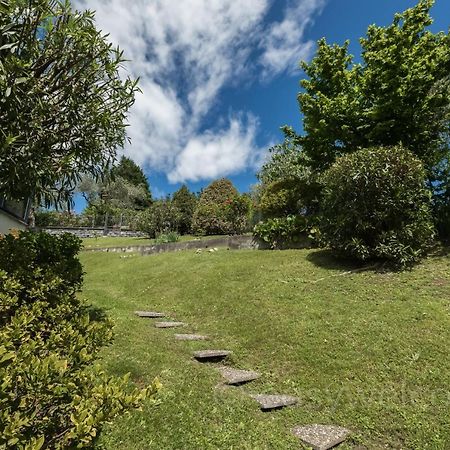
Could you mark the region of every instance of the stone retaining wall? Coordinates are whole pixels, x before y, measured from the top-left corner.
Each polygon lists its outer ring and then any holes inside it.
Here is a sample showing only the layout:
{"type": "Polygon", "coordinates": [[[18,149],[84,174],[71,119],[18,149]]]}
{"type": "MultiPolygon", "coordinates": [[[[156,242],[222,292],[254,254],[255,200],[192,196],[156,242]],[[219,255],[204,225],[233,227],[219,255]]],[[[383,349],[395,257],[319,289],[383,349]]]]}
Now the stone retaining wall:
{"type": "Polygon", "coordinates": [[[101,248],[87,248],[83,251],[92,252],[139,252],[143,255],[153,254],[186,250],[207,249],[218,247],[226,247],[230,249],[255,249],[259,248],[259,244],[255,242],[252,236],[224,236],[216,238],[171,243],[155,244],[150,244],[138,246],[128,246],[101,248]]]}
{"type": "MultiPolygon", "coordinates": [[[[201,239],[182,242],[155,244],[150,244],[138,246],[128,246],[97,248],[87,248],[83,251],[92,252],[124,252],[128,253],[135,252],[139,252],[143,255],[156,254],[166,252],[172,252],[186,250],[211,249],[217,247],[225,247],[232,250],[245,249],[270,249],[267,244],[257,241],[252,236],[246,235],[239,235],[235,236],[226,236],[208,239],[201,239]]],[[[311,248],[311,241],[305,237],[305,239],[297,243],[285,248],[293,248],[298,249],[307,248],[311,248]]]]}
{"type": "Polygon", "coordinates": [[[141,232],[128,230],[108,229],[104,234],[104,228],[76,228],[51,227],[47,228],[43,228],[40,230],[53,235],[59,235],[65,233],[70,233],[75,235],[81,238],[92,238],[104,236],[117,237],[146,237],[146,234],[141,232]]]}

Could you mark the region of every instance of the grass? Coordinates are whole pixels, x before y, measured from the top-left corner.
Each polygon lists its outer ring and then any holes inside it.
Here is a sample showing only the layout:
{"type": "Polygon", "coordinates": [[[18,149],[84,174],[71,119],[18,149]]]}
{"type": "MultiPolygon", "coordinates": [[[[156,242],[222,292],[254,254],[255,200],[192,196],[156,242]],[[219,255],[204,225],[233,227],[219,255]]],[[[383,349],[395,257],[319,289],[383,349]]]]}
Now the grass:
{"type": "Polygon", "coordinates": [[[450,449],[450,358],[448,350],[450,339],[450,261],[448,256],[430,258],[412,271],[400,273],[355,272],[343,275],[351,266],[342,267],[323,250],[260,251],[219,251],[215,253],[188,252],[121,258],[119,254],[84,253],[81,257],[86,269],[84,296],[98,307],[105,308],[117,323],[115,343],[103,352],[102,363],[110,373],[121,375],[130,371],[134,381],[142,387],[158,376],[163,385],[157,406],[149,402],[142,409],[119,418],[105,428],[97,445],[108,450],[119,449],[299,449],[299,443],[289,432],[296,425],[311,423],[337,424],[353,430],[352,438],[339,449],[450,449]],[[209,347],[234,351],[230,362],[234,367],[258,370],[263,374],[260,380],[240,388],[216,389],[221,377],[212,367],[192,361],[191,351],[209,347]],[[135,309],[160,310],[190,325],[182,331],[207,334],[213,338],[212,343],[175,341],[172,336],[177,331],[154,329],[151,319],[139,319],[132,314],[135,309]],[[245,392],[295,394],[301,399],[299,406],[263,414],[245,392]]]}
{"type": "MultiPolygon", "coordinates": [[[[103,236],[99,237],[91,238],[86,238],[82,239],[84,248],[88,249],[93,248],[105,248],[116,247],[137,246],[150,245],[155,243],[155,239],[144,238],[140,237],[120,237],[103,236]]],[[[218,236],[202,236],[184,235],[179,237],[179,242],[188,241],[196,239],[210,239],[218,236]]]]}

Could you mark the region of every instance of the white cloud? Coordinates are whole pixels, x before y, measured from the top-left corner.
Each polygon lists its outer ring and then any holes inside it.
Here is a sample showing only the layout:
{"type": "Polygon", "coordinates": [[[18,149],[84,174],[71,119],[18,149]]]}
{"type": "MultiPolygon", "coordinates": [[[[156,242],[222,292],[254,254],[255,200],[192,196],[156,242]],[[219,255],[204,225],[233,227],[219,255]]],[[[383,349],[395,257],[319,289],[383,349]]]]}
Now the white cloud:
{"type": "Polygon", "coordinates": [[[182,151],[177,157],[174,168],[168,175],[169,182],[177,182],[185,180],[197,181],[203,179],[211,179],[236,173],[244,169],[264,151],[256,147],[255,140],[258,122],[252,115],[245,120],[240,117],[234,117],[230,119],[229,127],[219,132],[208,131],[200,135],[191,137],[182,151]]]}
{"type": "Polygon", "coordinates": [[[129,62],[125,65],[133,77],[140,77],[142,94],[137,94],[135,103],[130,112],[128,133],[133,143],[125,149],[126,154],[142,165],[165,172],[171,182],[193,180],[209,179],[241,171],[254,164],[261,152],[255,142],[258,130],[257,120],[244,112],[238,112],[230,118],[219,117],[212,130],[204,130],[205,120],[211,121],[209,114],[218,101],[221,90],[245,76],[258,79],[260,74],[267,78],[290,68],[310,51],[311,43],[303,41],[304,29],[324,0],[298,0],[286,8],[284,20],[274,24],[267,23],[267,13],[277,0],[154,0],[75,0],[76,7],[95,10],[98,27],[110,36],[110,41],[120,46],[129,62]],[[247,72],[250,56],[261,65],[251,73],[247,72]]]}
{"type": "Polygon", "coordinates": [[[260,60],[264,68],[263,75],[264,78],[270,78],[286,70],[292,72],[298,69],[299,60],[307,60],[310,56],[314,47],[314,41],[303,41],[306,28],[310,25],[314,16],[317,12],[321,11],[325,4],[325,0],[298,0],[292,1],[285,11],[282,20],[271,25],[269,30],[262,42],[261,46],[264,50],[260,60]]]}

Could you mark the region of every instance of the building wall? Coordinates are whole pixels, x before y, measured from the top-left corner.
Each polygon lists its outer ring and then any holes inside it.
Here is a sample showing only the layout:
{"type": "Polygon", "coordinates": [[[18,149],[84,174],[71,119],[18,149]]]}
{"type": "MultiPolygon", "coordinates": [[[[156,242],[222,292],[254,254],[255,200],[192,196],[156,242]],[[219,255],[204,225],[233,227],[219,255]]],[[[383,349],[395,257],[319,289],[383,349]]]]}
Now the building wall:
{"type": "Polygon", "coordinates": [[[14,218],[10,215],[0,210],[0,234],[7,234],[9,233],[11,229],[25,229],[26,225],[22,222],[14,218]]]}

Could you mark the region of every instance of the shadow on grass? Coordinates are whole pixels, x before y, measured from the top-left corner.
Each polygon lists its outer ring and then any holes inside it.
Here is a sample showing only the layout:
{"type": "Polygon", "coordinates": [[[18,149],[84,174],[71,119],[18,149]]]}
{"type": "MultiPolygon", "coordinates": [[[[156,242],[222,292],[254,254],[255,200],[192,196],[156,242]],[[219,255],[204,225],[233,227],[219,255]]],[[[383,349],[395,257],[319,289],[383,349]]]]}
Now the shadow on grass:
{"type": "Polygon", "coordinates": [[[433,257],[445,257],[450,255],[450,243],[446,242],[441,244],[437,246],[430,252],[430,256],[433,257]]]}
{"type": "Polygon", "coordinates": [[[339,256],[336,253],[329,249],[319,249],[308,254],[306,258],[308,261],[321,268],[332,270],[343,270],[341,271],[353,270],[362,268],[366,265],[352,259],[339,256]]]}
{"type": "Polygon", "coordinates": [[[96,307],[92,305],[88,305],[87,307],[86,305],[85,311],[89,316],[90,319],[95,322],[104,322],[108,317],[107,310],[104,308],[96,307]]]}
{"type": "Polygon", "coordinates": [[[388,262],[374,259],[362,262],[352,258],[339,255],[329,249],[319,249],[319,250],[309,253],[306,258],[310,262],[318,267],[329,270],[345,272],[362,272],[369,271],[377,273],[396,272],[400,269],[388,264],[388,262]]]}

